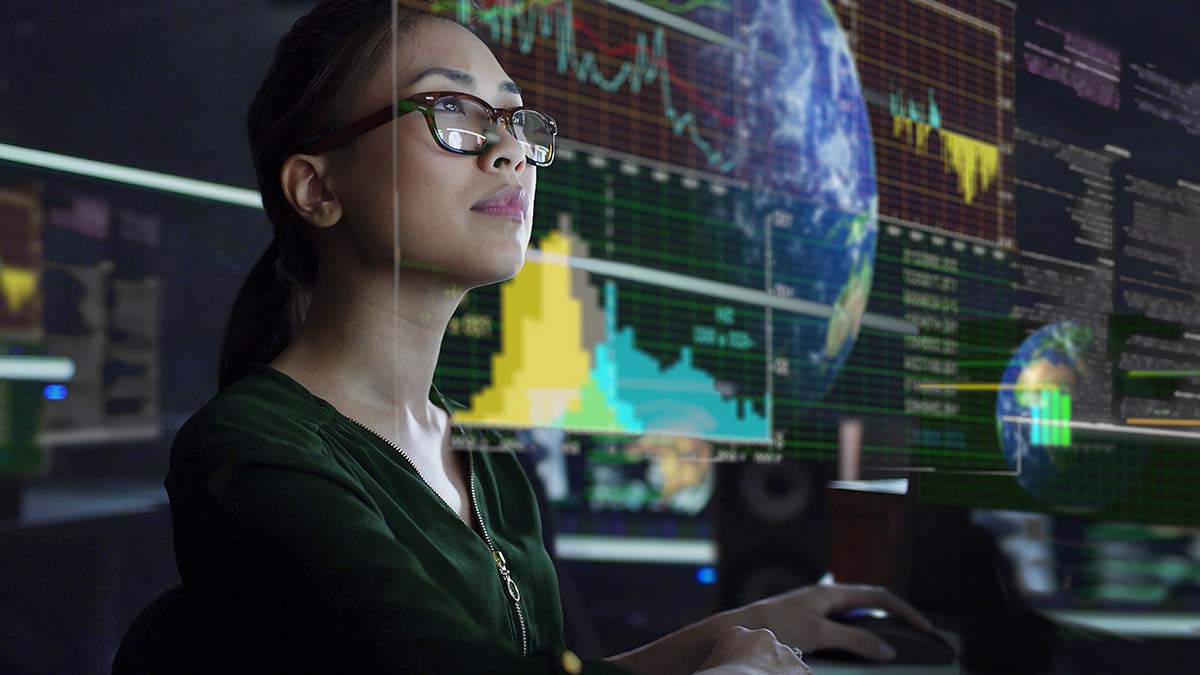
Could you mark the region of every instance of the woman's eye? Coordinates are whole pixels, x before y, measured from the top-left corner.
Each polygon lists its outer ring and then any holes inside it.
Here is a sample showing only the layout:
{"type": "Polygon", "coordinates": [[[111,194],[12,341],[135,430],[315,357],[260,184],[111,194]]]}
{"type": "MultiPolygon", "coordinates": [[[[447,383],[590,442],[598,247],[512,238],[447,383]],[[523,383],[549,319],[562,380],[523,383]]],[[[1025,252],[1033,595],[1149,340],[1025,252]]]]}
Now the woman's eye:
{"type": "Polygon", "coordinates": [[[438,109],[450,112],[460,113],[463,112],[463,105],[457,100],[450,99],[452,100],[443,100],[438,102],[438,109]]]}

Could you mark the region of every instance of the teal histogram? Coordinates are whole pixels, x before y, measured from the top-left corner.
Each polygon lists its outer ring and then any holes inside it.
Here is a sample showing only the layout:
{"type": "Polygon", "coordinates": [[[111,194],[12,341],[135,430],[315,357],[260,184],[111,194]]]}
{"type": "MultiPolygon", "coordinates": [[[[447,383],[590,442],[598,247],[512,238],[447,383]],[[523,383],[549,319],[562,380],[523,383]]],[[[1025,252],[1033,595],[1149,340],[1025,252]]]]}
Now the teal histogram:
{"type": "MultiPolygon", "coordinates": [[[[768,441],[770,437],[768,414],[758,415],[743,398],[726,400],[717,389],[714,378],[693,365],[691,346],[680,347],[680,359],[674,364],[665,368],[635,346],[635,330],[631,327],[617,328],[617,287],[613,280],[604,283],[606,339],[595,346],[591,377],[597,388],[614,409],[615,416],[622,431],[636,433],[692,434],[756,442],[768,441]]],[[[763,398],[765,411],[770,411],[771,397],[767,392],[763,398]]]]}

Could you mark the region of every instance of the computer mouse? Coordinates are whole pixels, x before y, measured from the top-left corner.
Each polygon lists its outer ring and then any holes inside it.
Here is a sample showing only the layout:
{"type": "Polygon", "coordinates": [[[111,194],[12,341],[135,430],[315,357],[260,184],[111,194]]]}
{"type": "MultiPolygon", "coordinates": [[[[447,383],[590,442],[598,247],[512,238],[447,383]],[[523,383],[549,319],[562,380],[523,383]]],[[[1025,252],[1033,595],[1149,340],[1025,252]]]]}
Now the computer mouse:
{"type": "MultiPolygon", "coordinates": [[[[958,654],[952,645],[935,632],[927,632],[898,617],[880,609],[858,609],[829,616],[831,620],[872,633],[893,647],[897,654],[896,658],[882,663],[902,665],[943,665],[955,662],[958,654]]],[[[843,649],[820,649],[804,654],[815,659],[861,663],[878,662],[843,649]]]]}

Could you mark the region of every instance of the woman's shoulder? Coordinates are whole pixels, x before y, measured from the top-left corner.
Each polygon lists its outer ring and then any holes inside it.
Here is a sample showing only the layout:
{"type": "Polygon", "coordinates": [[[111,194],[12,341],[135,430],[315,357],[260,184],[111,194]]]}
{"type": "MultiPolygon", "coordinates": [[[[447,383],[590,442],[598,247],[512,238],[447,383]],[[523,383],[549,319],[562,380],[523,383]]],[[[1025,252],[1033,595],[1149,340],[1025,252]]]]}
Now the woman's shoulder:
{"type": "Polygon", "coordinates": [[[288,465],[322,460],[325,454],[320,428],[330,421],[332,412],[306,391],[296,387],[270,369],[256,364],[241,378],[218,393],[186,420],[177,433],[171,448],[171,467],[184,463],[218,461],[224,463],[264,462],[288,465]]]}

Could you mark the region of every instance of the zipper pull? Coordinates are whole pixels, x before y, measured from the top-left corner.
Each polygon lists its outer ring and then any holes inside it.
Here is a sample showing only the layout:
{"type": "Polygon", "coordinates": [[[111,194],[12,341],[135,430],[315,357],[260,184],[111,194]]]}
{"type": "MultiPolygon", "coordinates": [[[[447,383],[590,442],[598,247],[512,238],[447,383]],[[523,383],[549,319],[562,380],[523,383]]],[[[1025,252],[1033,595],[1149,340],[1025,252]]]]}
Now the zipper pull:
{"type": "Polygon", "coordinates": [[[497,550],[493,550],[493,556],[499,572],[505,582],[507,590],[510,596],[516,602],[520,602],[520,594],[518,586],[511,576],[511,572],[507,567],[506,560],[501,551],[497,550]]]}

